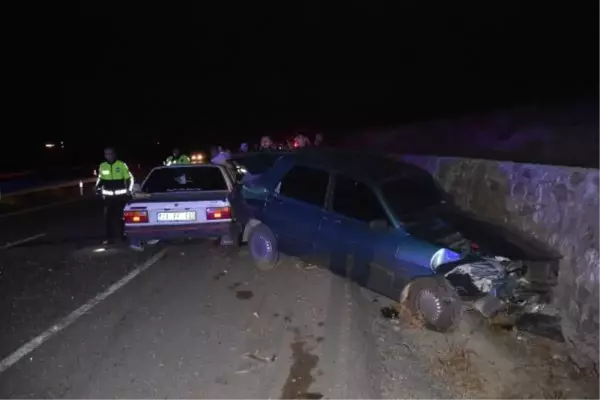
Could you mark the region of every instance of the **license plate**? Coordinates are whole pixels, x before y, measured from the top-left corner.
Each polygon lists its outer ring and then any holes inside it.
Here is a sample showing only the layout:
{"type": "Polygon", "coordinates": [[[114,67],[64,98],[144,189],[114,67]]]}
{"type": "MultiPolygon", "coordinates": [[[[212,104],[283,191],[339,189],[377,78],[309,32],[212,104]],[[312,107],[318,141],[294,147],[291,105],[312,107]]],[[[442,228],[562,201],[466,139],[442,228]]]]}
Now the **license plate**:
{"type": "Polygon", "coordinates": [[[164,212],[158,213],[158,221],[163,222],[191,221],[196,221],[196,211],[191,211],[189,212],[164,212]]]}

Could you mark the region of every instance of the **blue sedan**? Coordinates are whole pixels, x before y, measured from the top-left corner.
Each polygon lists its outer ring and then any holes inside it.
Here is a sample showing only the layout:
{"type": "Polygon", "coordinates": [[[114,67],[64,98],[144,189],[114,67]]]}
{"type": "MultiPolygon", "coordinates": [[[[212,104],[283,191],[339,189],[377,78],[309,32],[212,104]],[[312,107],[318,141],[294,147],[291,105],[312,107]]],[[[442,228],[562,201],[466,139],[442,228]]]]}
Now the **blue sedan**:
{"type": "Polygon", "coordinates": [[[461,316],[461,301],[470,299],[485,316],[492,316],[517,304],[521,310],[539,309],[549,301],[555,278],[533,288],[527,278],[530,268],[553,268],[560,256],[539,244],[465,213],[454,206],[451,199],[427,172],[413,165],[395,161],[382,156],[332,150],[305,150],[283,156],[268,170],[255,179],[241,182],[229,196],[234,216],[243,233],[242,241],[247,242],[255,264],[260,270],[269,270],[277,266],[281,254],[297,257],[311,263],[327,267],[337,274],[351,279],[360,285],[401,302],[432,329],[445,331],[455,327],[461,316]]]}

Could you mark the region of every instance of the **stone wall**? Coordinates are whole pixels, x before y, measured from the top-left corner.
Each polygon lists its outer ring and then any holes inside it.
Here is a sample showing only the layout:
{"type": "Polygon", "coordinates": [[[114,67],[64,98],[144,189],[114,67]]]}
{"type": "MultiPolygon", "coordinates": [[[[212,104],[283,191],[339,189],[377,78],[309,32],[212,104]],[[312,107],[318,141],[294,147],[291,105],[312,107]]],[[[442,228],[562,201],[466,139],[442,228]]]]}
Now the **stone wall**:
{"type": "Polygon", "coordinates": [[[551,246],[561,253],[559,280],[556,292],[556,304],[561,314],[561,320],[564,337],[571,348],[574,360],[581,366],[598,366],[599,318],[599,170],[590,169],[460,158],[424,156],[399,156],[404,160],[420,166],[432,173],[449,193],[453,194],[459,206],[497,223],[505,224],[529,234],[551,246]]]}

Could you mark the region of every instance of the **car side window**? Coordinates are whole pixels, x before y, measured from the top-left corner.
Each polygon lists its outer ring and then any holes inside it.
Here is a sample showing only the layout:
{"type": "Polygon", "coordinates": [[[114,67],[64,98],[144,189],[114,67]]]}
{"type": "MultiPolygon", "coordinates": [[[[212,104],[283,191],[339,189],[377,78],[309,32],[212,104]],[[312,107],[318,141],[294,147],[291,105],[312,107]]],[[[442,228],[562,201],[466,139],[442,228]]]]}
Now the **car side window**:
{"type": "Polygon", "coordinates": [[[376,220],[383,220],[388,221],[388,218],[382,207],[380,202],[371,188],[365,184],[344,176],[339,175],[336,177],[332,208],[333,211],[344,216],[366,222],[370,222],[376,220]]]}
{"type": "Polygon", "coordinates": [[[325,171],[308,167],[300,166],[294,166],[283,178],[278,187],[278,191],[280,195],[309,203],[315,205],[320,206],[324,205],[329,179],[329,174],[325,171]]]}

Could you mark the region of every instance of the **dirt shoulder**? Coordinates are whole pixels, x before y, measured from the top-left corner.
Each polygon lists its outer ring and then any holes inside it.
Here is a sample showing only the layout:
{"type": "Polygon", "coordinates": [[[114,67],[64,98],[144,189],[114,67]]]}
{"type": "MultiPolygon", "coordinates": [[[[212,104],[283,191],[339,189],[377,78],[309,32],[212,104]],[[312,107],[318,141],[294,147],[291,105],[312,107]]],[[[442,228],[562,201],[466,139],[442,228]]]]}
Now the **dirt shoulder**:
{"type": "Polygon", "coordinates": [[[511,329],[507,330],[496,325],[492,325],[473,311],[466,311],[464,320],[455,332],[443,334],[429,331],[416,321],[411,320],[403,314],[397,319],[386,319],[382,317],[378,334],[390,343],[400,340],[407,350],[418,355],[424,360],[428,360],[427,372],[440,380],[453,395],[458,398],[599,398],[598,376],[596,371],[584,371],[577,368],[568,357],[566,348],[563,343],[511,329]]]}

